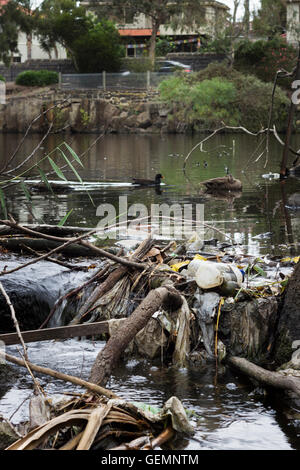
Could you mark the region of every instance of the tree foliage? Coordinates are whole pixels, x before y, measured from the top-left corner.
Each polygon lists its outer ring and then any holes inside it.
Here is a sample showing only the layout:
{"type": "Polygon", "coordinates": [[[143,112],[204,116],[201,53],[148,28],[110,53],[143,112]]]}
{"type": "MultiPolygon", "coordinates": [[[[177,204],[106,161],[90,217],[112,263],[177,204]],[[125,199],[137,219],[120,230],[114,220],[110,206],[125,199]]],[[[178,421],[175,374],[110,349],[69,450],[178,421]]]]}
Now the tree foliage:
{"type": "Polygon", "coordinates": [[[286,0],[261,0],[261,6],[258,11],[254,13],[253,20],[253,27],[254,31],[265,36],[269,37],[273,37],[284,32],[286,28],[286,0]]]}
{"type": "Polygon", "coordinates": [[[155,51],[157,34],[161,25],[169,25],[178,28],[182,31],[186,30],[190,27],[196,28],[205,22],[205,0],[174,0],[171,2],[168,0],[111,0],[108,2],[101,2],[96,0],[92,0],[90,4],[95,12],[101,17],[103,15],[108,15],[119,24],[132,22],[138,15],[143,14],[151,20],[151,26],[152,32],[149,44],[149,56],[154,67],[155,51]]]}
{"type": "Polygon", "coordinates": [[[76,61],[79,71],[87,73],[95,73],[104,71],[115,72],[119,71],[121,64],[121,59],[124,55],[124,50],[120,43],[120,37],[118,32],[113,23],[103,20],[102,21],[91,25],[91,26],[87,33],[77,38],[73,43],[73,48],[76,61]]]}
{"type": "Polygon", "coordinates": [[[44,0],[38,9],[36,15],[36,30],[42,46],[45,51],[49,52],[55,48],[55,44],[58,43],[64,47],[72,58],[74,58],[73,44],[78,38],[87,33],[92,23],[92,21],[90,17],[86,15],[86,11],[84,7],[78,6],[75,0],[44,0]]]}
{"type": "Polygon", "coordinates": [[[18,1],[14,0],[10,0],[7,4],[0,7],[0,24],[1,28],[0,37],[0,60],[3,61],[6,66],[10,65],[12,54],[18,52],[18,38],[19,30],[29,35],[33,29],[34,19],[31,13],[30,3],[29,0],[24,0],[18,1]]]}
{"type": "Polygon", "coordinates": [[[82,6],[78,6],[76,0],[44,0],[39,9],[37,15],[37,32],[41,42],[42,47],[49,52],[54,48],[56,43],[61,44],[67,51],[78,71],[89,73],[98,72],[103,70],[112,71],[118,70],[122,53],[120,46],[120,37],[115,27],[111,22],[103,20],[97,21],[93,15],[87,13],[86,9],[82,6]]]}
{"type": "MultiPolygon", "coordinates": [[[[238,70],[256,75],[259,78],[264,81],[274,81],[275,75],[278,70],[286,70],[290,72],[293,70],[296,64],[298,54],[296,49],[291,45],[287,44],[282,38],[275,37],[267,41],[261,40],[253,42],[249,41],[241,41],[237,46],[234,65],[238,70]]],[[[290,80],[281,81],[281,85],[290,86],[290,80]]]]}

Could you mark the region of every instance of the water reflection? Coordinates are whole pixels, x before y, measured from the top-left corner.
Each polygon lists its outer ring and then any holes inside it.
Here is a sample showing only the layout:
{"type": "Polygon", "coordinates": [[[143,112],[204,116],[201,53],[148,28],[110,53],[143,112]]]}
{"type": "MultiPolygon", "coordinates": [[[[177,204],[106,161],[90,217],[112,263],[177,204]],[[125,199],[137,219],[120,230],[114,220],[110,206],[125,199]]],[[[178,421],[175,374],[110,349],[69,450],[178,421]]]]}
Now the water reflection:
{"type": "MultiPolygon", "coordinates": [[[[214,363],[204,369],[194,368],[180,369],[151,364],[146,360],[132,359],[118,366],[111,377],[107,387],[121,397],[133,402],[137,401],[160,407],[172,396],[177,396],[189,412],[189,417],[195,429],[195,433],[190,439],[179,439],[174,448],[196,450],[277,450],[300,449],[296,425],[286,419],[282,413],[282,404],[269,403],[266,398],[251,392],[252,388],[248,382],[236,377],[228,369],[220,370],[216,381],[214,363]]],[[[34,363],[66,373],[88,379],[91,367],[103,343],[71,339],[63,341],[48,341],[40,343],[29,343],[28,348],[29,359],[34,363]]],[[[28,418],[28,401],[32,392],[32,379],[27,371],[22,370],[16,386],[9,390],[4,390],[0,395],[0,412],[7,418],[12,417],[13,424],[28,418]]],[[[66,382],[52,381],[46,376],[41,375],[38,380],[48,396],[55,401],[61,392],[74,391],[82,392],[80,388],[66,382]]],[[[16,346],[9,346],[8,353],[14,355],[18,354],[16,346]]]]}
{"type": "MultiPolygon", "coordinates": [[[[45,194],[36,194],[32,196],[33,208],[29,204],[23,193],[12,190],[8,199],[8,207],[10,212],[23,223],[32,223],[35,218],[46,223],[56,223],[68,212],[73,209],[67,224],[95,227],[99,220],[96,215],[96,209],[99,204],[110,203],[117,208],[120,194],[127,196],[129,205],[140,202],[150,209],[151,204],[205,204],[205,222],[211,224],[238,243],[250,254],[271,253],[293,254],[297,253],[299,241],[299,211],[287,208],[289,197],[299,191],[299,179],[290,178],[282,184],[273,176],[278,172],[282,149],[277,142],[272,141],[270,147],[270,156],[266,166],[265,158],[257,159],[257,155],[262,149],[263,139],[248,136],[227,134],[218,136],[193,152],[187,162],[185,176],[182,170],[184,158],[195,144],[201,140],[201,136],[167,136],[107,135],[102,138],[92,135],[74,135],[70,137],[50,136],[34,158],[36,162],[59,144],[66,140],[79,155],[83,155],[84,168],[78,172],[85,181],[102,183],[98,188],[94,187],[87,192],[74,189],[71,193],[54,196],[45,194]],[[204,195],[200,182],[205,179],[224,175],[229,171],[243,183],[243,192],[236,194],[218,194],[214,196],[204,195]],[[158,188],[139,188],[132,186],[132,178],[136,177],[152,179],[156,173],[162,173],[166,184],[158,188]],[[120,185],[109,184],[121,181],[120,185]],[[99,140],[91,146],[95,139],[99,140]]],[[[20,136],[1,135],[2,161],[12,153],[20,136]]],[[[18,156],[19,161],[33,149],[39,140],[39,136],[34,135],[26,139],[18,156]]],[[[45,159],[41,165],[44,171],[52,170],[45,159]]],[[[76,179],[72,172],[64,170],[67,177],[72,180],[76,179]]],[[[208,231],[207,237],[216,236],[216,232],[208,231]]],[[[300,143],[300,136],[294,136],[295,144],[300,143]]],[[[58,155],[52,154],[52,158],[62,158],[58,155]]]]}

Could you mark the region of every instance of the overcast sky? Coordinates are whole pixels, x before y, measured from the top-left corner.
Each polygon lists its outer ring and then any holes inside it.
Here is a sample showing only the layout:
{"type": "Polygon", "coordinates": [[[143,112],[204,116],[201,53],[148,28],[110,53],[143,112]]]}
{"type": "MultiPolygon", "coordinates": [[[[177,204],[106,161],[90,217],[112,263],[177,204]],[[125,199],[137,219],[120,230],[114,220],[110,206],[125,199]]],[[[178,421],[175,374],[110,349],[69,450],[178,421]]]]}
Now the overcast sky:
{"type": "MultiPolygon", "coordinates": [[[[260,5],[260,0],[250,0],[250,11],[254,10],[252,9],[257,9],[260,5]]],[[[231,10],[233,9],[234,1],[235,0],[218,0],[221,2],[225,4],[231,8],[231,10]]],[[[240,0],[240,2],[241,6],[239,7],[238,14],[238,18],[242,17],[243,13],[243,8],[244,0],[240,0]]],[[[42,0],[32,0],[32,5],[36,6],[40,4],[42,0]]]]}
{"type": "MultiPolygon", "coordinates": [[[[255,9],[259,8],[261,2],[259,1],[261,0],[250,0],[250,12],[254,10],[255,9]]],[[[231,12],[233,9],[234,1],[232,0],[218,0],[225,4],[231,8],[231,12]]],[[[243,8],[244,0],[240,0],[240,3],[241,5],[238,10],[238,18],[242,17],[243,13],[243,8]]]]}

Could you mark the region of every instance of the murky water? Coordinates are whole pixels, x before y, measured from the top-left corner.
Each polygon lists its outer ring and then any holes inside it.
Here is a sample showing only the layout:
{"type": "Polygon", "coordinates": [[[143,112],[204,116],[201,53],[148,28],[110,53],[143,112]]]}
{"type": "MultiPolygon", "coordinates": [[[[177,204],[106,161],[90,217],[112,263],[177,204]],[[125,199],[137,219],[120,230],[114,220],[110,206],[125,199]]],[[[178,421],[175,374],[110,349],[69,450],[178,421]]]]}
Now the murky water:
{"type": "MultiPolygon", "coordinates": [[[[99,140],[83,157],[84,167],[79,173],[85,181],[102,183],[98,187],[92,186],[90,192],[93,205],[88,194],[76,185],[71,193],[58,195],[56,200],[52,195],[39,194],[32,197],[33,209],[29,211],[27,199],[22,191],[12,191],[7,197],[8,210],[21,222],[32,223],[35,217],[46,223],[57,223],[68,211],[73,210],[66,224],[95,227],[99,220],[95,210],[101,203],[112,203],[118,209],[120,195],[127,196],[129,205],[140,202],[148,207],[152,204],[190,204],[203,203],[205,220],[240,244],[243,252],[251,254],[292,255],[299,254],[300,232],[299,211],[290,209],[288,202],[290,197],[300,193],[300,181],[292,177],[283,183],[270,175],[278,173],[282,147],[272,140],[267,162],[265,154],[260,157],[266,141],[247,136],[231,135],[219,136],[193,152],[188,161],[185,175],[182,170],[184,158],[202,137],[198,136],[122,136],[109,135],[99,140]],[[226,174],[227,169],[243,182],[243,193],[235,198],[219,198],[203,197],[198,183],[202,180],[226,174]],[[157,192],[155,188],[137,189],[130,184],[133,177],[151,178],[157,173],[163,173],[165,185],[157,192]]],[[[119,395],[129,400],[161,405],[172,395],[178,396],[186,408],[194,411],[192,418],[196,428],[195,438],[181,442],[177,448],[194,449],[273,450],[300,449],[300,420],[288,418],[286,410],[230,372],[219,369],[217,375],[214,365],[204,370],[190,369],[177,370],[152,365],[146,361],[132,360],[117,369],[108,386],[119,395]]],[[[89,341],[68,340],[61,342],[47,342],[29,345],[29,356],[32,362],[86,378],[100,346],[89,341]]],[[[0,413],[16,422],[23,419],[28,411],[28,397],[31,392],[31,380],[23,370],[16,388],[9,390],[4,385],[0,393],[0,413]]],[[[65,138],[79,156],[93,143],[97,136],[87,135],[65,138]]],[[[11,155],[21,136],[0,136],[1,164],[7,155],[11,155]]],[[[62,390],[76,390],[74,386],[41,377],[41,381],[47,393],[54,394],[62,390]]],[[[61,136],[52,136],[34,156],[36,162],[64,140],[61,136]]],[[[40,137],[31,136],[22,147],[18,160],[32,152],[40,137]]],[[[300,136],[293,136],[293,147],[300,148],[300,136]]],[[[219,238],[219,232],[208,230],[205,236],[219,238]]],[[[8,353],[17,354],[16,347],[8,347],[8,353]]],[[[73,182],[76,178],[69,171],[65,175],[73,182]]],[[[45,171],[50,169],[44,161],[41,166],[45,171]]]]}
{"type": "MultiPolygon", "coordinates": [[[[140,361],[133,359],[116,369],[107,387],[119,396],[131,401],[138,401],[159,407],[172,396],[177,396],[182,402],[185,408],[192,412],[190,419],[196,429],[193,437],[176,443],[177,449],[202,450],[279,450],[300,449],[300,432],[299,421],[288,419],[281,408],[279,412],[260,391],[255,391],[246,383],[222,367],[216,375],[214,365],[203,370],[195,369],[175,369],[151,365],[148,361],[140,361]]],[[[27,346],[31,362],[87,379],[92,365],[99,350],[104,345],[86,340],[80,341],[74,339],[66,341],[34,343],[27,346]]],[[[32,381],[27,372],[23,372],[14,388],[9,390],[0,389],[0,412],[14,423],[20,422],[28,416],[28,407],[29,399],[32,394],[32,381]]],[[[49,397],[55,400],[61,398],[61,392],[83,391],[73,385],[43,376],[39,376],[40,383],[49,397]]],[[[18,355],[17,347],[7,347],[9,354],[18,355]]]]}
{"type": "MultiPolygon", "coordinates": [[[[82,158],[85,168],[80,168],[79,173],[85,181],[96,182],[98,186],[92,185],[89,192],[83,191],[78,182],[71,193],[55,197],[43,194],[32,196],[33,209],[28,211],[28,201],[22,191],[12,190],[13,196],[8,199],[8,209],[22,222],[31,223],[35,214],[37,219],[46,223],[56,223],[73,208],[67,224],[95,227],[102,218],[97,215],[97,208],[100,204],[109,203],[115,206],[117,216],[119,212],[119,199],[121,195],[127,197],[128,207],[135,203],[143,203],[150,210],[151,204],[204,204],[204,214],[205,222],[224,232],[238,243],[243,244],[247,252],[253,254],[269,253],[274,254],[292,254],[297,251],[299,240],[299,211],[287,209],[290,197],[300,192],[300,181],[295,178],[289,178],[288,182],[280,183],[275,177],[279,172],[282,148],[276,141],[271,140],[269,156],[260,156],[265,146],[265,139],[233,134],[217,136],[193,152],[187,163],[185,175],[182,170],[184,159],[191,149],[201,140],[201,136],[123,136],[109,135],[99,140],[86,152],[98,136],[93,135],[75,136],[65,139],[79,155],[85,154],[82,158]],[[243,192],[235,197],[203,197],[199,181],[225,175],[226,169],[243,182],[243,192]],[[154,178],[156,173],[162,173],[164,177],[164,184],[159,192],[153,188],[140,189],[132,186],[132,178],[154,178]]],[[[48,151],[52,151],[65,140],[60,136],[52,136],[35,155],[33,161],[38,162],[48,151]]],[[[0,136],[0,146],[4,155],[11,155],[20,136],[0,136]]],[[[17,161],[31,153],[39,141],[40,136],[31,136],[21,148],[17,161]]],[[[61,164],[65,162],[59,152],[52,152],[51,157],[61,164]]],[[[292,145],[296,148],[300,147],[300,136],[296,136],[292,145]]],[[[65,171],[66,177],[75,182],[77,178],[70,172],[65,171]]],[[[220,234],[210,230],[206,237],[215,237],[220,234]]],[[[40,165],[45,171],[50,168],[45,160],[40,165]]],[[[291,166],[293,159],[292,154],[289,161],[291,166]]]]}

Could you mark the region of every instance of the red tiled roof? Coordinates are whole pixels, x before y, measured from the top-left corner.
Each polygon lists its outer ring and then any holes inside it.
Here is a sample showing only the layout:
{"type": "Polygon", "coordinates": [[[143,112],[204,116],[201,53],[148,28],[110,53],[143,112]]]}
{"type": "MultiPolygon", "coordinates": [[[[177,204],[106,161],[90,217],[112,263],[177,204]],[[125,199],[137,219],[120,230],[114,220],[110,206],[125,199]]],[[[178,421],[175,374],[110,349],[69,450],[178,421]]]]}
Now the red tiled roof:
{"type": "MultiPolygon", "coordinates": [[[[119,29],[119,34],[122,36],[151,36],[152,32],[152,29],[119,29]]],[[[159,31],[158,34],[159,36],[159,31]]]]}

